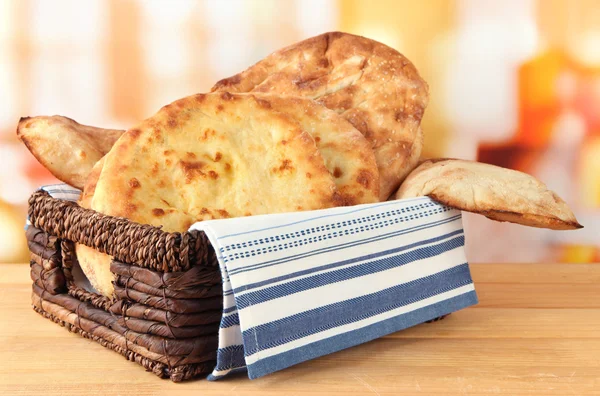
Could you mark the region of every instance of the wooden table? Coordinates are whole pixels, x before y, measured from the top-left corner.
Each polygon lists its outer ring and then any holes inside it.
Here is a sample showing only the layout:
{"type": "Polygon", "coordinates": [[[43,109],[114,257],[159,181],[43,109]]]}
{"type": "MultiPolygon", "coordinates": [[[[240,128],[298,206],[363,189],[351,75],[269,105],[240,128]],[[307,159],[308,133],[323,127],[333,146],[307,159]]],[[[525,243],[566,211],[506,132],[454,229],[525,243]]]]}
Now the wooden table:
{"type": "Polygon", "coordinates": [[[111,395],[153,395],[163,394],[196,395],[343,394],[485,394],[600,394],[600,264],[581,265],[513,264],[482,264],[471,266],[480,302],[477,306],[454,314],[440,322],[425,324],[252,381],[241,375],[218,382],[199,380],[178,384],[159,379],[118,354],[71,333],[35,313],[30,306],[30,283],[27,265],[0,265],[0,395],[22,394],[111,395]]]}

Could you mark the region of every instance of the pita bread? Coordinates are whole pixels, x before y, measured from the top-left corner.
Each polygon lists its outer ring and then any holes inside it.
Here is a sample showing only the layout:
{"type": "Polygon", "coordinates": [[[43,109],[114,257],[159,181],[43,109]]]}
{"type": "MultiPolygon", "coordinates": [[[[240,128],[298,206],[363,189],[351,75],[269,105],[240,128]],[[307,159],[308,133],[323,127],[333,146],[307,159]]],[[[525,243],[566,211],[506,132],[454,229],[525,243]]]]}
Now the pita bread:
{"type": "Polygon", "coordinates": [[[76,188],[83,189],[87,177],[96,163],[107,153],[124,131],[120,130],[104,129],[82,125],[71,119],[60,116],[21,117],[17,129],[17,134],[37,160],[58,179],[76,188]]]}
{"type": "Polygon", "coordinates": [[[210,219],[327,208],[341,204],[332,175],[328,171],[313,138],[291,116],[277,112],[265,105],[262,100],[251,95],[238,95],[226,93],[196,95],[179,100],[163,108],[153,117],[125,133],[108,154],[92,200],[92,209],[108,215],[124,217],[137,222],[163,227],[166,231],[177,232],[186,231],[193,222],[210,219]]]}
{"type": "Polygon", "coordinates": [[[411,62],[397,51],[373,40],[345,33],[333,32],[310,38],[275,52],[243,72],[216,83],[212,90],[231,92],[265,92],[308,97],[337,112],[355,126],[369,141],[374,151],[380,174],[380,198],[383,202],[397,189],[403,179],[417,164],[422,147],[420,122],[428,102],[428,87],[411,62]]]}
{"type": "Polygon", "coordinates": [[[324,160],[325,165],[334,179],[342,204],[347,206],[359,204],[379,202],[379,176],[377,166],[373,152],[364,136],[347,121],[333,111],[326,108],[309,99],[298,97],[283,96],[257,93],[252,95],[259,99],[262,105],[289,116],[314,138],[316,145],[324,160]]]}
{"type": "Polygon", "coordinates": [[[553,192],[547,189],[546,185],[528,174],[496,166],[470,161],[454,159],[426,160],[408,176],[396,194],[396,199],[427,196],[445,205],[466,211],[482,214],[491,219],[516,223],[529,226],[562,230],[582,228],[565,202],[553,192]]]}
{"type": "MultiPolygon", "coordinates": [[[[87,246],[82,244],[75,244],[75,251],[80,266],[83,272],[95,290],[104,295],[110,297],[114,292],[114,288],[113,284],[114,276],[110,269],[110,265],[112,261],[112,257],[87,246]]],[[[96,163],[91,171],[82,193],[78,202],[79,206],[89,209],[91,206],[91,202],[95,191],[96,185],[102,170],[104,163],[104,157],[96,163]]]]}

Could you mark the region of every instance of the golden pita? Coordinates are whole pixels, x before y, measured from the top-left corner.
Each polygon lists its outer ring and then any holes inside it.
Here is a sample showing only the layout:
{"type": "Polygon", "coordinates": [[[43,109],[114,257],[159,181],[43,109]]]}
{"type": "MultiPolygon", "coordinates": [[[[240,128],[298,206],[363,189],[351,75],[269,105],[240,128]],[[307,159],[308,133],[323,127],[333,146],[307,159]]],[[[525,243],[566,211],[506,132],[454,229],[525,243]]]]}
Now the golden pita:
{"type": "Polygon", "coordinates": [[[348,122],[333,111],[309,99],[298,97],[283,96],[268,94],[252,93],[262,105],[289,116],[312,136],[329,172],[334,178],[341,203],[346,206],[378,202],[379,198],[379,175],[374,155],[368,142],[361,133],[348,122]]]}
{"type": "Polygon", "coordinates": [[[162,108],[159,112],[136,128],[127,131],[108,154],[92,200],[92,209],[108,215],[124,217],[137,222],[163,227],[164,231],[179,232],[187,230],[192,223],[200,220],[328,208],[342,204],[333,177],[329,172],[312,136],[291,116],[273,110],[252,95],[238,95],[226,93],[196,95],[182,99],[162,108]]]}
{"type": "Polygon", "coordinates": [[[400,183],[419,161],[423,139],[420,124],[425,109],[428,103],[428,86],[408,59],[395,50],[383,44],[363,37],[337,32],[319,35],[289,46],[273,53],[245,71],[216,83],[212,90],[231,92],[263,92],[308,97],[335,111],[350,122],[366,137],[374,151],[380,175],[380,200],[385,201],[397,189],[400,183]]]}
{"type": "Polygon", "coordinates": [[[397,199],[421,196],[428,196],[442,204],[462,210],[480,214],[494,220],[511,222],[529,226],[562,230],[582,228],[565,202],[544,184],[530,175],[513,170],[487,164],[464,160],[452,159],[426,160],[408,176],[396,194],[397,199]]]}
{"type": "Polygon", "coordinates": [[[78,189],[83,189],[86,180],[93,167],[111,148],[116,141],[125,131],[119,130],[105,129],[82,125],[71,119],[60,116],[21,117],[17,129],[17,134],[36,159],[58,179],[78,189]]]}

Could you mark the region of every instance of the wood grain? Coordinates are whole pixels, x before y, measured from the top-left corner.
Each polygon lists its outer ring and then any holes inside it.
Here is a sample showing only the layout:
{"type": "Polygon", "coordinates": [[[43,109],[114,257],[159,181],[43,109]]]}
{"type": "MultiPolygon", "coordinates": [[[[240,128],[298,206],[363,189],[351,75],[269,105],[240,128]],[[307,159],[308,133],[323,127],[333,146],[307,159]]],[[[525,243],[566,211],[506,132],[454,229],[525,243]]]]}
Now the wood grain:
{"type": "Polygon", "coordinates": [[[185,395],[273,395],[277,394],[318,395],[413,394],[600,395],[600,264],[581,265],[509,264],[472,264],[472,271],[480,301],[478,306],[458,312],[439,322],[417,326],[368,343],[311,361],[253,381],[248,380],[243,374],[216,383],[200,380],[179,384],[159,379],[117,354],[67,331],[36,314],[30,307],[30,283],[27,265],[0,265],[0,394],[116,395],[121,394],[150,395],[166,394],[185,395]]]}

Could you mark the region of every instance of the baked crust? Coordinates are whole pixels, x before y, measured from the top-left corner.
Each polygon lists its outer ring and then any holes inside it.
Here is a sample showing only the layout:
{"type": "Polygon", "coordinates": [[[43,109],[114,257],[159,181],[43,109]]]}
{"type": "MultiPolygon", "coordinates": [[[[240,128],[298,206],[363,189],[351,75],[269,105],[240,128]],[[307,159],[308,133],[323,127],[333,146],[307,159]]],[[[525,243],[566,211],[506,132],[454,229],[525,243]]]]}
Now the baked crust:
{"type": "Polygon", "coordinates": [[[362,37],[340,32],[333,32],[310,38],[282,49],[273,53],[241,73],[217,82],[211,91],[246,92],[265,92],[308,97],[335,111],[355,126],[369,141],[374,152],[380,175],[380,200],[384,201],[395,191],[406,176],[417,164],[422,148],[422,138],[420,124],[425,109],[428,103],[428,86],[408,59],[395,50],[381,43],[362,37]]]}
{"type": "Polygon", "coordinates": [[[160,226],[167,232],[180,232],[187,230],[193,222],[211,219],[328,208],[341,204],[333,177],[329,172],[312,136],[291,116],[269,109],[260,99],[250,95],[223,93],[194,95],[171,103],[137,127],[127,131],[108,154],[92,200],[92,209],[108,215],[127,218],[139,223],[160,226]]]}
{"type": "Polygon", "coordinates": [[[544,183],[525,173],[488,164],[458,159],[436,159],[424,161],[407,177],[396,194],[396,199],[401,199],[422,196],[428,196],[442,204],[462,210],[480,214],[494,220],[511,222],[529,226],[559,230],[566,230],[582,228],[566,203],[555,193],[549,190],[544,183]]]}
{"type": "Polygon", "coordinates": [[[83,189],[86,180],[94,165],[109,151],[116,141],[125,131],[121,130],[106,129],[83,125],[69,118],[60,116],[21,117],[17,129],[17,135],[23,142],[36,159],[58,179],[78,189],[83,189]]]}

